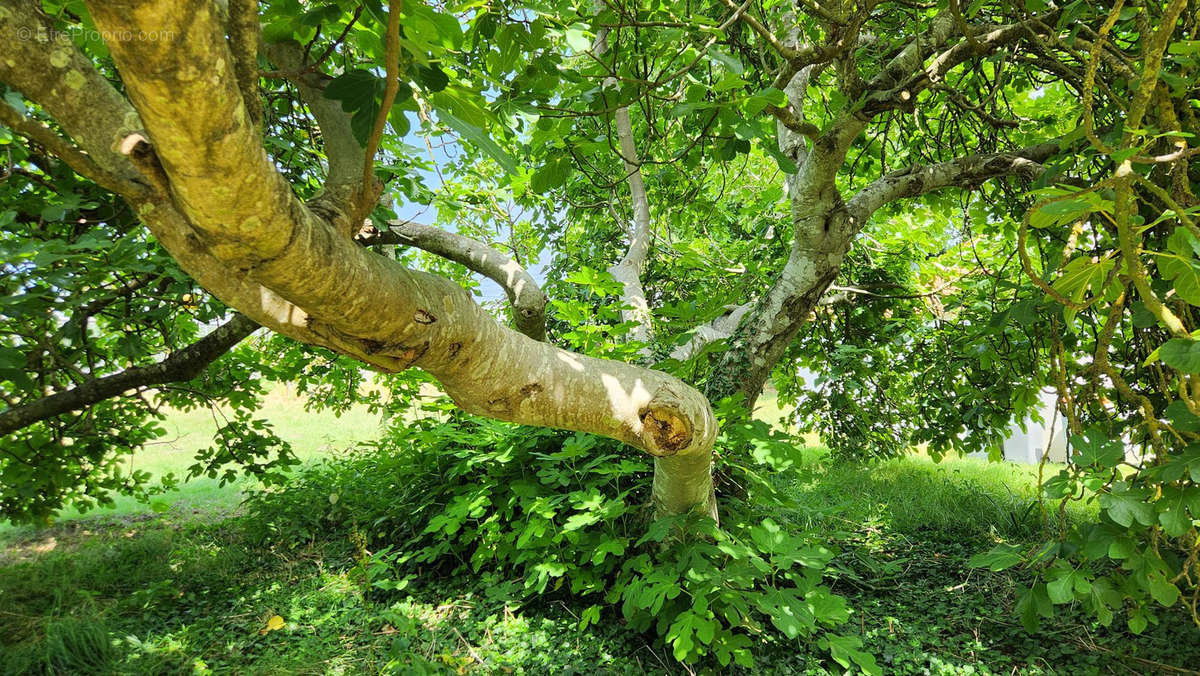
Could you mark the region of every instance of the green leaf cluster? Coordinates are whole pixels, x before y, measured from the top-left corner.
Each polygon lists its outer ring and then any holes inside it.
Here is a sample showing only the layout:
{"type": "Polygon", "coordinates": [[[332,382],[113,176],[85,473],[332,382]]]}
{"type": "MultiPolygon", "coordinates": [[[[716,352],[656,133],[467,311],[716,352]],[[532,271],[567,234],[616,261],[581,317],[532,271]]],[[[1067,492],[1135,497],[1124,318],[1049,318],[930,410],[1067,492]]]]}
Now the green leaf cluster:
{"type": "MultiPolygon", "coordinates": [[[[422,576],[480,575],[497,595],[569,594],[590,605],[580,616],[581,627],[619,618],[638,629],[655,631],[683,663],[752,666],[755,642],[820,639],[834,661],[877,673],[873,662],[851,638],[832,633],[850,616],[846,604],[821,581],[834,552],[806,535],[794,534],[746,503],[726,508],[721,527],[705,517],[685,516],[654,520],[647,505],[650,463],[609,441],[586,435],[511,426],[454,412],[443,402],[431,402],[417,418],[399,419],[383,440],[351,454],[301,470],[286,492],[258,491],[247,500],[247,529],[257,539],[293,547],[340,530],[363,532],[370,550],[389,548],[368,563],[372,593],[389,594],[422,576]]],[[[765,430],[755,427],[722,443],[743,443],[756,438],[765,430]]],[[[775,449],[782,439],[761,441],[775,449]]],[[[788,466],[782,457],[772,457],[778,466],[788,466]]]]}

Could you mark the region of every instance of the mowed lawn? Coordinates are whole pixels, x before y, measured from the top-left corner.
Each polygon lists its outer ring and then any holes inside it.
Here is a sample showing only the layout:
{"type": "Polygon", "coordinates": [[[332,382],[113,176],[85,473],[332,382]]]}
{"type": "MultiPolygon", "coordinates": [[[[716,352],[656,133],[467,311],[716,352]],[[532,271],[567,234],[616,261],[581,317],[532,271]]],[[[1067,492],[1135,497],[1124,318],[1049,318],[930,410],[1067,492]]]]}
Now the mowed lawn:
{"type": "MultiPolygon", "coordinates": [[[[279,385],[265,397],[258,416],[270,422],[276,434],[289,443],[301,461],[305,462],[351,448],[357,443],[376,438],[381,430],[381,416],[370,412],[365,406],[357,406],[339,415],[329,411],[306,410],[307,399],[292,388],[279,385]]],[[[127,459],[128,469],[150,472],[156,479],[171,473],[181,480],[195,461],[196,452],[213,444],[215,431],[226,421],[227,411],[205,407],[188,411],[170,410],[162,424],[167,434],[127,459]]],[[[181,483],[178,488],[153,499],[159,509],[165,507],[178,514],[209,512],[220,514],[234,510],[241,500],[246,479],[222,486],[220,480],[204,476],[181,483]]],[[[135,516],[153,513],[151,506],[132,497],[114,495],[114,505],[91,510],[85,514],[76,509],[69,509],[60,514],[56,522],[76,520],[82,518],[135,516]]],[[[32,530],[28,528],[15,528],[6,522],[0,524],[0,535],[32,530]]]]}
{"type": "MultiPolygon", "coordinates": [[[[473,579],[422,577],[411,589],[389,594],[367,588],[369,558],[355,538],[335,529],[294,550],[258,543],[248,522],[226,518],[238,508],[244,485],[199,479],[164,497],[172,506],[164,515],[130,499],[86,515],[64,513],[56,525],[44,529],[0,527],[0,673],[643,673],[688,674],[696,672],[675,662],[661,640],[626,627],[616,611],[605,610],[605,621],[581,630],[578,617],[588,603],[559,595],[517,599],[473,579]]],[[[1159,609],[1162,622],[1136,637],[1124,630],[1124,617],[1103,628],[1078,607],[1065,608],[1038,632],[1028,633],[1016,621],[1012,604],[1032,573],[1020,570],[995,573],[970,567],[969,558],[1000,541],[1031,547],[1043,539],[1036,467],[956,457],[937,463],[918,453],[874,464],[840,460],[811,445],[798,453],[796,470],[775,480],[785,500],[770,515],[791,532],[815,532],[839,552],[826,573],[826,583],[854,609],[848,627],[889,674],[1070,674],[1187,673],[1200,663],[1200,640],[1184,608],[1159,609]]],[[[361,408],[340,415],[305,411],[303,398],[281,388],[269,397],[261,413],[307,462],[378,436],[381,419],[361,408]]],[[[166,438],[133,458],[134,467],[158,474],[185,472],[196,449],[209,444],[218,419],[206,410],[171,414],[166,438]]],[[[755,655],[758,673],[842,673],[811,640],[786,641],[764,635],[755,655]]],[[[770,395],[760,403],[759,419],[782,425],[783,414],[770,395]]],[[[1068,509],[1071,521],[1094,518],[1094,505],[1068,509]]]]}
{"type": "MultiPolygon", "coordinates": [[[[355,406],[339,415],[331,411],[308,410],[308,398],[289,386],[279,385],[265,397],[258,416],[269,422],[277,435],[289,443],[302,463],[353,448],[358,443],[378,438],[383,422],[380,414],[370,412],[366,406],[355,406]]],[[[127,460],[128,471],[147,471],[156,479],[171,473],[181,479],[186,476],[197,451],[212,445],[215,432],[227,417],[227,411],[205,407],[188,411],[170,410],[161,424],[167,432],[162,438],[146,446],[127,460]]],[[[176,489],[155,497],[151,503],[160,510],[167,509],[178,515],[189,514],[215,516],[226,514],[236,509],[243,496],[242,490],[248,479],[221,485],[220,480],[204,476],[181,483],[176,489]]],[[[155,513],[153,506],[133,497],[116,495],[112,506],[95,508],[85,513],[73,508],[65,510],[55,519],[56,523],[94,518],[131,517],[155,513]]],[[[760,399],[755,416],[774,425],[784,425],[785,414],[778,404],[774,392],[769,392],[760,399]]],[[[0,522],[0,536],[30,534],[34,529],[0,522]]]]}

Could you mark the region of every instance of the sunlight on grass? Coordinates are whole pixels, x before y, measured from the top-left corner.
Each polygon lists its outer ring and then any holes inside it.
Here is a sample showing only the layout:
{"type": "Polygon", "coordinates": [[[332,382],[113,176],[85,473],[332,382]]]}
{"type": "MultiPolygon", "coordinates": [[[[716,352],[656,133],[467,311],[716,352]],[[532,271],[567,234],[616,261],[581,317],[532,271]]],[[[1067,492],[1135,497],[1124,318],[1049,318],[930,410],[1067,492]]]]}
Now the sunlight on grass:
{"type": "MultiPolygon", "coordinates": [[[[307,462],[350,447],[359,442],[377,437],[381,426],[381,416],[369,412],[365,406],[356,406],[339,416],[329,411],[305,411],[305,398],[290,387],[278,384],[264,399],[258,416],[270,422],[277,435],[291,444],[301,462],[307,462]]],[[[185,477],[197,451],[210,446],[215,432],[224,423],[227,412],[202,408],[188,411],[170,410],[162,424],[167,433],[160,439],[147,445],[126,461],[128,471],[148,471],[157,479],[170,473],[181,479],[185,477]]],[[[177,511],[225,513],[237,507],[242,498],[242,481],[222,486],[218,478],[201,477],[183,483],[176,489],[154,499],[177,511]]],[[[120,517],[153,513],[151,507],[130,496],[114,496],[115,505],[83,512],[73,508],[62,511],[57,521],[91,517],[120,517]]],[[[0,526],[0,534],[14,530],[13,526],[3,522],[0,526]]]]}
{"type": "MultiPolygon", "coordinates": [[[[798,505],[793,518],[806,528],[822,523],[859,524],[872,521],[896,530],[910,531],[928,527],[985,536],[1027,534],[1039,528],[1042,507],[1038,503],[1038,466],[1006,462],[991,462],[982,458],[950,456],[938,462],[919,452],[884,461],[859,463],[832,459],[827,448],[817,446],[806,449],[804,466],[797,474],[792,488],[798,505]]],[[[1096,504],[1071,501],[1067,508],[1067,517],[1079,521],[1096,518],[1096,504]]],[[[1043,472],[1047,478],[1062,469],[1062,465],[1047,462],[1043,472]]],[[[1057,503],[1046,502],[1045,509],[1056,510],[1057,503]]]]}
{"type": "MultiPolygon", "coordinates": [[[[834,459],[816,434],[803,434],[805,466],[797,473],[791,485],[798,508],[790,517],[805,530],[821,524],[827,527],[873,522],[897,530],[910,530],[928,527],[983,535],[1027,533],[1037,528],[1043,506],[1037,504],[1039,480],[1037,466],[1010,462],[991,462],[985,458],[950,455],[937,462],[919,448],[902,457],[868,463],[834,459]]],[[[756,404],[754,417],[786,430],[788,413],[779,403],[775,391],[768,388],[756,404]]],[[[1066,508],[1066,517],[1079,521],[1097,518],[1097,504],[1073,501],[1066,508]]],[[[1046,479],[1065,467],[1060,463],[1047,463],[1042,470],[1046,479]]],[[[1045,509],[1057,510],[1057,503],[1047,503],[1045,509]]]]}
{"type": "MultiPolygon", "coordinates": [[[[1037,495],[1037,467],[987,461],[975,458],[948,458],[937,464],[921,453],[869,465],[832,461],[815,435],[802,435],[809,447],[805,467],[796,477],[796,498],[800,507],[795,518],[805,523],[827,518],[855,522],[873,516],[906,528],[918,524],[983,526],[990,521],[1012,526],[1028,518],[1037,495]]],[[[301,462],[309,462],[378,436],[381,418],[358,405],[340,416],[328,411],[306,411],[304,397],[282,384],[265,397],[259,415],[271,423],[276,433],[290,443],[301,462]]],[[[167,434],[128,459],[129,471],[142,470],[159,477],[172,472],[178,477],[185,476],[197,450],[211,445],[215,430],[225,421],[223,412],[205,408],[170,412],[162,424],[167,434]]],[[[235,509],[242,499],[242,482],[221,486],[218,479],[202,477],[181,484],[179,488],[155,499],[179,514],[219,516],[235,509]]],[[[64,510],[58,522],[98,516],[112,518],[152,514],[152,507],[127,496],[115,496],[115,506],[82,513],[75,509],[64,510]]],[[[770,388],[758,401],[754,416],[775,426],[786,427],[787,414],[770,388]]],[[[1094,508],[1072,504],[1072,515],[1094,514],[1094,508]]],[[[0,523],[0,534],[15,534],[13,526],[0,523]]],[[[1046,466],[1047,477],[1058,470],[1059,465],[1046,466]]]]}
{"type": "MultiPolygon", "coordinates": [[[[768,386],[757,400],[753,416],[756,419],[766,422],[779,429],[790,431],[796,433],[795,426],[788,420],[792,411],[790,406],[787,410],[778,402],[778,395],[773,387],[768,386]]],[[[807,445],[814,446],[820,445],[819,436],[814,433],[798,434],[807,445]]]]}
{"type": "MultiPolygon", "coordinates": [[[[339,416],[330,411],[305,411],[305,398],[289,387],[279,386],[265,397],[259,415],[270,422],[278,435],[290,443],[302,462],[326,455],[331,451],[344,449],[356,443],[376,437],[380,429],[380,417],[360,405],[339,416]]],[[[195,451],[211,444],[216,428],[225,422],[222,412],[205,408],[185,412],[173,411],[163,423],[167,436],[136,455],[136,467],[158,474],[187,468],[195,451]]]]}

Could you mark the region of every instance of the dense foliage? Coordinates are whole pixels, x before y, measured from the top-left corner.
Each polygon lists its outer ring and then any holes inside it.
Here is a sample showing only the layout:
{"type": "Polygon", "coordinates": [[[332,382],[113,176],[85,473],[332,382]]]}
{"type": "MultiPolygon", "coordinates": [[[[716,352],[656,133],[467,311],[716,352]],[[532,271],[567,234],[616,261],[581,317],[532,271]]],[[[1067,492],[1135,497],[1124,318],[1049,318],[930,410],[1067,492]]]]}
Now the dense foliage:
{"type": "MultiPolygon", "coordinates": [[[[599,622],[604,615],[619,614],[636,630],[652,629],[668,642],[676,659],[689,662],[706,656],[722,665],[752,666],[756,639],[769,625],[788,638],[812,637],[841,664],[877,669],[856,638],[832,631],[849,617],[846,603],[822,584],[822,574],[834,553],[811,536],[796,536],[762,513],[763,503],[726,510],[722,527],[677,516],[656,521],[646,509],[649,463],[625,456],[616,444],[589,436],[508,426],[451,412],[434,403],[421,419],[399,421],[376,445],[301,471],[285,491],[260,492],[249,500],[247,521],[258,538],[296,548],[333,532],[356,532],[370,558],[365,564],[372,588],[386,594],[423,579],[476,577],[496,599],[518,600],[561,590],[581,603],[580,627],[599,622]]],[[[762,424],[732,427],[726,445],[756,441],[756,472],[795,470],[797,440],[768,432],[762,424]]]]}
{"type": "MultiPolygon", "coordinates": [[[[483,575],[509,594],[568,593],[591,602],[584,623],[615,614],[667,638],[677,659],[746,663],[749,635],[771,625],[785,636],[814,636],[840,665],[875,666],[839,628],[847,609],[822,583],[831,555],[816,538],[785,532],[765,516],[774,482],[760,476],[788,469],[791,442],[744,418],[769,373],[784,402],[845,461],[878,461],[922,446],[932,455],[998,449],[1006,430],[1054,386],[1068,429],[1072,463],[1046,473],[1038,510],[1048,534],[1039,542],[1002,543],[974,561],[995,571],[1025,565],[1032,576],[1015,609],[1027,627],[1077,603],[1106,625],[1121,616],[1136,633],[1158,620],[1157,608],[1186,604],[1200,625],[1200,327],[1200,234],[1195,162],[1200,63],[1197,15],[1189,1],[909,3],[659,2],[402,3],[225,2],[225,13],[249,8],[264,49],[254,49],[246,110],[257,119],[266,152],[298,199],[326,197],[335,158],[315,108],[330,104],[346,116],[356,146],[380,147],[366,167],[385,195],[366,212],[377,232],[414,213],[501,250],[547,277],[549,341],[582,354],[669,370],[708,395],[725,425],[717,451],[722,526],[691,516],[656,521],[644,511],[653,464],[594,436],[516,428],[443,410],[413,419],[425,380],[411,373],[380,377],[369,390],[357,361],[275,335],[225,350],[202,373],[135,383],[116,394],[0,428],[0,516],[16,522],[47,521],[63,508],[107,502],[113,493],[148,495],[174,483],[127,469],[130,454],[166,434],[158,423],[165,409],[223,405],[235,412],[188,473],[233,480],[240,471],[286,488],[260,493],[249,506],[267,541],[298,544],[334,527],[359,533],[379,590],[393,590],[419,571],[483,575]],[[269,382],[296,382],[322,406],[391,406],[394,424],[376,449],[287,477],[291,451],[253,413],[269,382]],[[631,177],[648,193],[650,254],[638,273],[652,317],[629,322],[628,287],[608,272],[638,237],[628,224],[643,214],[631,177]],[[695,352],[679,351],[723,318],[745,316],[695,352]],[[1060,517],[1073,500],[1098,506],[1098,519],[1082,525],[1060,517]],[[787,296],[788,284],[815,270],[807,288],[787,296]],[[619,150],[632,137],[636,158],[619,150]]],[[[67,125],[19,88],[4,85],[0,204],[0,420],[13,420],[53,398],[165,362],[227,319],[230,310],[185,274],[123,201],[88,177],[53,140],[67,125]]],[[[40,20],[70,39],[108,83],[120,80],[85,2],[38,2],[40,20]]],[[[360,239],[384,255],[479,289],[466,267],[442,257],[360,239]]]]}
{"type": "MultiPolygon", "coordinates": [[[[99,376],[154,362],[154,357],[187,347],[225,314],[227,309],[202,291],[141,228],[127,205],[75,176],[67,167],[18,142],[7,129],[0,129],[0,138],[10,162],[9,175],[0,185],[0,370],[2,397],[10,408],[94,381],[99,376]]],[[[158,422],[165,407],[225,406],[232,413],[218,440],[200,456],[190,476],[246,471],[269,480],[290,464],[287,446],[253,417],[254,405],[273,369],[256,346],[246,345],[229,352],[197,378],[163,385],[154,395],[133,386],[123,395],[7,432],[0,446],[0,513],[13,522],[49,518],[67,503],[83,508],[111,502],[111,493],[153,493],[147,473],[128,471],[128,454],[166,434],[158,422]]]]}
{"type": "MultiPolygon", "coordinates": [[[[1118,4],[1110,10],[1096,38],[1083,85],[1081,126],[1074,134],[1087,138],[1088,148],[1059,166],[1066,173],[1072,161],[1082,179],[1033,192],[1036,203],[1017,220],[1018,252],[1026,275],[1044,292],[1051,323],[1047,372],[1058,393],[1058,407],[1067,419],[1073,463],[1045,480],[1045,509],[1061,508],[1070,500],[1099,501],[1101,522],[1061,532],[1057,538],[1031,551],[1001,546],[977,561],[996,570],[1024,560],[1040,574],[1017,608],[1030,628],[1060,604],[1083,603],[1106,625],[1114,620],[1114,610],[1132,602],[1128,623],[1136,633],[1157,620],[1156,608],[1184,601],[1198,625],[1197,600],[1200,596],[1200,460],[1194,359],[1197,255],[1195,172],[1186,162],[1196,127],[1196,74],[1200,67],[1200,41],[1179,39],[1165,28],[1149,31],[1142,17],[1118,4]],[[1141,69],[1136,81],[1127,65],[1114,66],[1123,77],[1103,80],[1096,53],[1110,43],[1127,58],[1140,49],[1141,69]],[[1131,98],[1121,110],[1098,107],[1099,89],[1121,85],[1131,98]],[[1043,252],[1041,269],[1034,268],[1027,251],[1032,241],[1043,252]]],[[[1164,17],[1180,16],[1186,3],[1174,2],[1164,8],[1164,17]]],[[[1194,39],[1197,16],[1183,17],[1194,39]]]]}

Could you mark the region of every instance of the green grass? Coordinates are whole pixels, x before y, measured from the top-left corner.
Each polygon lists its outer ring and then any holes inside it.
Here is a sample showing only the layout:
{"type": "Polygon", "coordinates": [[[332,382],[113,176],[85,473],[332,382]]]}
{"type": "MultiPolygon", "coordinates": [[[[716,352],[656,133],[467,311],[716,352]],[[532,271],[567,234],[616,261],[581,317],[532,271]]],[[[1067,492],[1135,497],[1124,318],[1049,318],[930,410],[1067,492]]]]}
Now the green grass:
{"type": "MultiPolygon", "coordinates": [[[[566,597],[548,596],[523,606],[467,581],[426,583],[389,596],[366,589],[353,542],[326,539],[296,551],[265,550],[248,543],[235,522],[200,524],[169,515],[136,522],[95,523],[87,535],[67,523],[11,544],[0,571],[0,673],[18,673],[52,666],[62,672],[123,673],[235,672],[240,673],[583,673],[686,673],[654,639],[623,629],[615,612],[607,610],[601,625],[581,632],[576,625],[580,610],[566,597]],[[275,614],[284,620],[281,630],[263,632],[275,614]]],[[[1118,630],[1100,628],[1070,611],[1044,633],[1029,635],[1009,618],[1017,577],[968,569],[966,562],[997,528],[988,499],[958,503],[962,523],[936,516],[934,511],[961,498],[964,484],[925,461],[898,461],[875,482],[855,485],[858,468],[831,464],[816,450],[809,470],[831,480],[821,491],[798,482],[796,515],[818,528],[830,525],[829,538],[840,547],[830,582],[857,609],[850,624],[889,673],[1143,673],[1162,663],[1185,666],[1200,660],[1200,645],[1185,618],[1167,613],[1163,624],[1137,640],[1118,630]],[[932,498],[929,510],[896,501],[898,477],[932,498]]],[[[805,641],[765,643],[755,654],[763,673],[827,673],[821,654],[805,641]]],[[[972,488],[1002,499],[993,489],[1014,479],[1003,475],[986,484],[987,466],[975,469],[972,488]]]]}
{"type": "Polygon", "coordinates": [[[33,561],[0,567],[0,674],[33,671],[48,663],[67,672],[173,673],[211,670],[240,673],[377,673],[392,662],[399,673],[449,673],[485,662],[495,667],[545,673],[606,668],[619,673],[641,673],[669,657],[640,640],[642,656],[599,632],[586,636],[572,629],[577,620],[565,605],[528,613],[469,584],[416,589],[397,601],[380,604],[364,593],[348,542],[322,542],[299,551],[269,554],[245,544],[236,528],[174,527],[155,522],[129,538],[121,531],[99,533],[69,548],[38,555],[33,561]],[[115,649],[104,655],[91,648],[91,635],[72,636],[82,623],[114,638],[115,649]],[[283,628],[266,632],[271,616],[283,618],[283,628]],[[66,633],[67,642],[53,640],[66,633]]]}
{"type": "MultiPolygon", "coordinates": [[[[380,430],[381,416],[369,412],[365,406],[356,406],[339,416],[330,411],[305,411],[305,398],[280,385],[265,397],[258,415],[271,423],[278,436],[291,444],[298,458],[304,463],[349,448],[359,442],[376,438],[380,430]]],[[[156,479],[171,473],[180,479],[186,475],[197,451],[212,445],[214,433],[225,420],[226,411],[200,408],[187,411],[170,411],[162,424],[167,434],[130,457],[128,463],[129,471],[147,471],[156,479]]],[[[243,497],[244,481],[221,485],[219,479],[200,477],[180,484],[177,488],[154,499],[177,513],[222,514],[234,510],[243,497]]],[[[56,522],[95,518],[140,517],[153,513],[151,506],[130,496],[113,495],[113,505],[82,512],[77,509],[63,510],[56,522]]],[[[0,534],[32,531],[28,528],[16,528],[6,523],[0,523],[0,534]]]]}
{"type": "MultiPolygon", "coordinates": [[[[1038,466],[990,462],[982,458],[954,457],[937,462],[920,453],[871,464],[832,460],[824,447],[811,447],[805,451],[806,462],[795,475],[788,491],[796,505],[791,517],[800,528],[848,526],[852,527],[865,523],[881,523],[896,531],[913,531],[924,527],[983,536],[990,534],[1029,536],[1039,527],[1040,507],[1037,503],[1038,466]]],[[[1070,503],[1068,515],[1078,520],[1096,516],[1096,504],[1070,503]]],[[[1059,471],[1062,465],[1048,463],[1043,470],[1047,477],[1059,471]]]]}
{"type": "MultiPolygon", "coordinates": [[[[550,594],[521,605],[496,588],[480,588],[472,579],[446,580],[427,575],[400,593],[370,589],[363,556],[352,538],[333,534],[294,551],[256,546],[235,519],[207,523],[175,511],[164,515],[67,522],[42,531],[0,537],[8,546],[0,558],[0,674],[56,669],[60,673],[687,673],[654,638],[625,629],[616,610],[606,610],[598,627],[577,628],[581,608],[569,596],[550,594]],[[284,621],[281,629],[263,632],[276,614],[284,621]]],[[[782,487],[794,503],[779,515],[794,528],[820,531],[839,551],[826,580],[855,610],[849,625],[889,674],[1138,673],[1200,664],[1200,634],[1179,609],[1160,610],[1163,622],[1136,638],[1120,629],[1100,627],[1077,610],[1068,608],[1038,634],[1029,634],[1013,620],[1012,606],[1023,573],[993,573],[970,568],[966,561],[997,538],[1030,542],[1041,536],[1034,507],[1036,469],[967,459],[935,464],[917,455],[867,467],[832,461],[822,448],[805,450],[803,467],[782,487]]],[[[829,673],[827,659],[810,641],[771,639],[756,648],[755,657],[762,673],[829,673]]]]}
{"type": "MultiPolygon", "coordinates": [[[[82,518],[70,514],[50,529],[0,529],[0,673],[688,673],[655,638],[624,628],[618,610],[606,609],[599,624],[578,630],[579,605],[565,594],[550,594],[522,603],[470,579],[445,580],[428,574],[400,593],[370,589],[364,554],[352,537],[331,533],[296,551],[256,545],[231,510],[240,498],[240,488],[200,479],[171,495],[176,508],[160,515],[131,500],[82,518]],[[284,621],[281,629],[263,632],[276,614],[284,621]]],[[[1200,665],[1200,633],[1179,609],[1160,609],[1162,622],[1137,638],[1122,630],[1120,614],[1113,629],[1099,626],[1077,609],[1067,608],[1043,631],[1030,635],[1013,620],[1012,604],[1025,572],[993,573],[968,567],[967,560],[996,541],[1035,542],[1043,535],[1037,496],[1037,468],[971,459],[950,459],[938,464],[919,454],[870,465],[834,461],[823,448],[807,448],[798,471],[777,483],[790,502],[774,516],[793,531],[816,531],[838,550],[826,580],[855,609],[848,626],[889,674],[1142,673],[1200,665]]],[[[376,435],[379,420],[359,408],[342,417],[304,412],[301,400],[282,391],[271,396],[262,412],[306,460],[376,435]]],[[[138,467],[157,473],[186,469],[196,448],[207,443],[216,425],[208,412],[173,414],[168,442],[137,455],[138,467]]],[[[756,646],[755,657],[762,673],[839,673],[810,641],[773,639],[756,646]]],[[[758,414],[773,422],[782,415],[769,397],[758,414]]],[[[1086,504],[1067,512],[1070,519],[1090,519],[1094,514],[1086,504]]]]}

